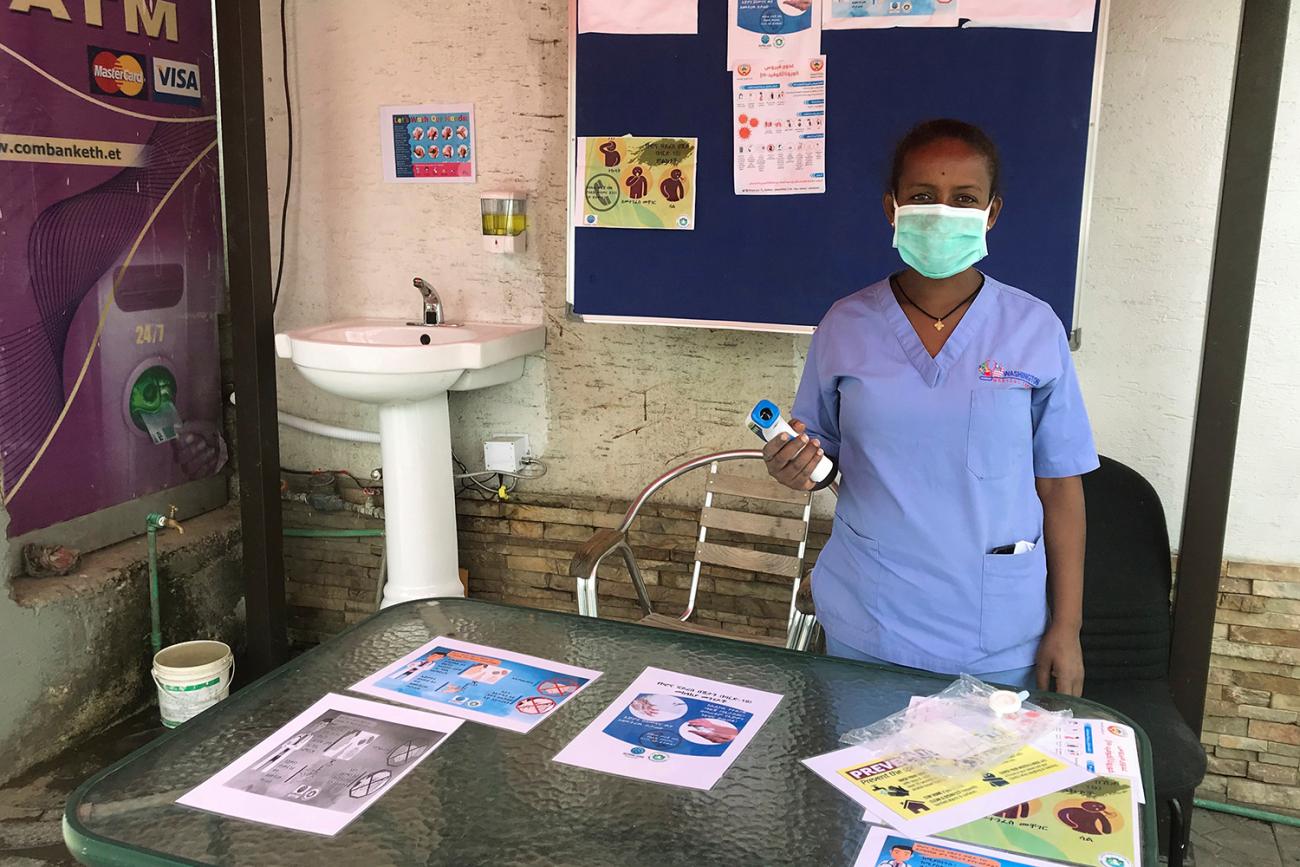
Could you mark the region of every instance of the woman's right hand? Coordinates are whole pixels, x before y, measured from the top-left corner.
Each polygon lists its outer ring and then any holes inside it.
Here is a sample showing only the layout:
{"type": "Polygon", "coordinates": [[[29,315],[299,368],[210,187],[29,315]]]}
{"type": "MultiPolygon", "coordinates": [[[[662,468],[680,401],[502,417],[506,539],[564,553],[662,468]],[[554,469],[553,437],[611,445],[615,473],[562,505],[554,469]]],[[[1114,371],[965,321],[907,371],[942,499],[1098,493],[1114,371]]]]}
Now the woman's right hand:
{"type": "Polygon", "coordinates": [[[798,437],[792,438],[787,434],[782,434],[767,443],[762,452],[769,475],[787,487],[799,491],[811,490],[815,485],[811,477],[814,470],[824,453],[818,440],[809,438],[806,433],[806,427],[801,421],[791,419],[791,425],[798,437]]]}

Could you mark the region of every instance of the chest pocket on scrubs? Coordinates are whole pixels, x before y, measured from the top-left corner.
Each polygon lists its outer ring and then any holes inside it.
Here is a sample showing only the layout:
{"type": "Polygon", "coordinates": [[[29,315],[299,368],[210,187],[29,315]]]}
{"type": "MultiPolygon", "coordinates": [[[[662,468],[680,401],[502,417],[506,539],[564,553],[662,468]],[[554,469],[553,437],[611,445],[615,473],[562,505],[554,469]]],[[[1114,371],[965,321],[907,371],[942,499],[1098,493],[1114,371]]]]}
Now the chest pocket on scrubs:
{"type": "Polygon", "coordinates": [[[1045,547],[1040,537],[1034,550],[1020,554],[986,554],[983,559],[980,624],[980,643],[983,650],[991,654],[1010,649],[1040,637],[1045,630],[1047,619],[1045,547]]]}
{"type": "Polygon", "coordinates": [[[972,389],[967,450],[967,467],[979,479],[998,479],[1006,476],[1029,460],[1032,444],[1031,389],[993,385],[972,389]]]}

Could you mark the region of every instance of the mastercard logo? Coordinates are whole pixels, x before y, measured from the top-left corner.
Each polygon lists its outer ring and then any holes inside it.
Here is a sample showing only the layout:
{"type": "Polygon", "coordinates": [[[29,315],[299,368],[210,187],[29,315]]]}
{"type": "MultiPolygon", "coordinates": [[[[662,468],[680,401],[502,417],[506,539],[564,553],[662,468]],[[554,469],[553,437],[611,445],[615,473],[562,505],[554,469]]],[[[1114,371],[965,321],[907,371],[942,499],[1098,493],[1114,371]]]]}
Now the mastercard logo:
{"type": "Polygon", "coordinates": [[[147,59],[141,55],[91,46],[88,53],[91,93],[135,99],[147,99],[146,77],[147,59]]]}

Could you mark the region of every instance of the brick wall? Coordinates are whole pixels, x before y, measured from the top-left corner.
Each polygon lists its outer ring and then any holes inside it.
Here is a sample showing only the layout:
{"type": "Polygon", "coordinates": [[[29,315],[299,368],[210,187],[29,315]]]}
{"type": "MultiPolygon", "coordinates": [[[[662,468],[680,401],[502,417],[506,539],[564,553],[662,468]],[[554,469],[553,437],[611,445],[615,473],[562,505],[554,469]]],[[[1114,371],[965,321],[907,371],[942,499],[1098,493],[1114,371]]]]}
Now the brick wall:
{"type": "MultiPolygon", "coordinates": [[[[289,640],[292,645],[313,645],[321,642],[378,610],[378,584],[384,539],[380,537],[310,539],[285,537],[284,544],[289,640]]],[[[317,511],[302,503],[287,501],[283,503],[283,525],[288,528],[351,529],[383,528],[383,521],[348,511],[317,511]]]]}
{"type": "MultiPolygon", "coordinates": [[[[567,574],[573,552],[599,528],[618,527],[627,504],[606,500],[536,496],[505,503],[461,499],[458,505],[462,565],[469,570],[471,596],[499,599],[563,611],[576,611],[575,580],[567,574]]],[[[658,612],[677,615],[687,606],[700,509],[647,503],[629,535],[651,600],[658,612]]],[[[696,604],[696,622],[742,635],[784,637],[791,598],[790,580],[706,564],[702,569],[696,604]]],[[[639,619],[642,615],[629,577],[615,555],[602,564],[597,585],[599,615],[619,619],[639,619]]],[[[807,564],[812,564],[829,531],[829,522],[813,522],[807,564]]],[[[777,553],[794,554],[793,547],[768,544],[757,547],[777,553]]],[[[708,538],[744,542],[743,537],[711,531],[708,538]]]]}
{"type": "Polygon", "coordinates": [[[1297,786],[1300,763],[1300,608],[1300,567],[1228,562],[1221,580],[1202,739],[1209,754],[1209,773],[1200,791],[1201,796],[1255,804],[1300,813],[1300,790],[1297,786]]]}

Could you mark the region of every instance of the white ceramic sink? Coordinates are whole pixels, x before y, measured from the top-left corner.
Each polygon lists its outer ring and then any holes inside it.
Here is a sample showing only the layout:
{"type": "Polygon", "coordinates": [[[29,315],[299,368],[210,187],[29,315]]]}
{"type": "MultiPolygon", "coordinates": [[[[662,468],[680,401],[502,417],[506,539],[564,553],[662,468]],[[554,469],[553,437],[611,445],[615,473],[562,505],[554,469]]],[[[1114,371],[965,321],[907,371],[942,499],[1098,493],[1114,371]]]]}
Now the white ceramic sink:
{"type": "Polygon", "coordinates": [[[380,443],[382,458],[388,579],[384,589],[383,605],[430,597],[464,595],[458,572],[455,502],[447,392],[485,388],[521,378],[526,356],[544,349],[544,326],[473,323],[427,326],[386,319],[355,319],[276,334],[276,354],[292,361],[306,379],[327,393],[379,406],[380,443]]]}
{"type": "Polygon", "coordinates": [[[543,349],[546,329],[540,325],[471,323],[431,326],[406,324],[403,320],[377,319],[355,319],[276,334],[277,355],[292,360],[304,377],[322,390],[346,398],[374,404],[424,400],[443,392],[477,389],[512,381],[522,376],[525,356],[543,349]]]}

